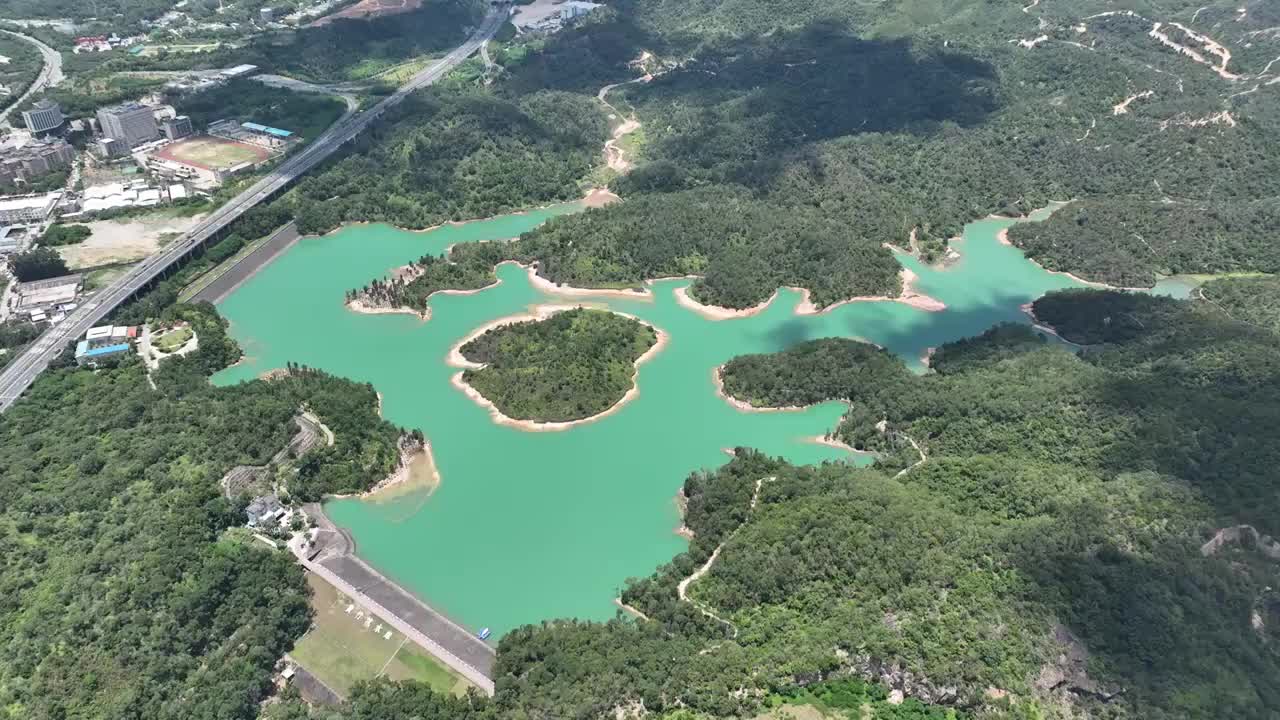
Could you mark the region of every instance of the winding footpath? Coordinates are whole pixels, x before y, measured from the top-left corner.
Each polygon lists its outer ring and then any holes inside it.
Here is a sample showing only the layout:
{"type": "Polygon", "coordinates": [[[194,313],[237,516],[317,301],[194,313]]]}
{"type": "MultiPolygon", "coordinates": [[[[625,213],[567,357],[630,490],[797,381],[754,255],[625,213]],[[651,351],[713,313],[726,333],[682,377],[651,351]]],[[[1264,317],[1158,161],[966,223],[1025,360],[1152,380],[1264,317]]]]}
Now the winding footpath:
{"type": "Polygon", "coordinates": [[[626,151],[617,145],[625,137],[633,133],[641,128],[641,123],[635,118],[634,114],[626,116],[616,107],[607,101],[607,95],[613,90],[624,85],[652,81],[653,75],[645,75],[625,82],[608,85],[600,89],[596,98],[618,118],[622,120],[621,124],[615,128],[610,139],[606,143],[604,148],[605,152],[606,162],[609,168],[621,174],[625,174],[631,170],[633,165],[626,157],[626,151]]]}
{"type": "MultiPolygon", "coordinates": [[[[742,524],[726,537],[713,551],[711,555],[704,564],[677,585],[678,598],[684,602],[688,602],[706,616],[724,625],[730,629],[732,638],[736,639],[738,635],[738,629],[733,623],[719,616],[706,604],[690,597],[688,591],[690,585],[708,573],[711,569],[726,544],[747,523],[746,519],[742,524]]],[[[766,479],[757,479],[749,507],[748,520],[757,507],[760,492],[766,479]]],[[[770,477],[766,481],[772,481],[776,478],[770,477]]]]}

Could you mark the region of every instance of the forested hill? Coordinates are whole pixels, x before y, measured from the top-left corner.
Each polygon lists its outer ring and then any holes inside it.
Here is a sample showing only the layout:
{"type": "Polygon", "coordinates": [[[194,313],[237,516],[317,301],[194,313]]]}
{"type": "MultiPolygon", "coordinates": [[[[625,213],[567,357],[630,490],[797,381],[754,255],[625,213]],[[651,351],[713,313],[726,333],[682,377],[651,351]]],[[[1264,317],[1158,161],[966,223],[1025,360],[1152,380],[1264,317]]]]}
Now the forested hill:
{"type": "MultiPolygon", "coordinates": [[[[1268,717],[1280,703],[1280,685],[1265,679],[1280,662],[1272,634],[1277,626],[1252,623],[1254,608],[1273,613],[1280,604],[1270,591],[1278,569],[1259,554],[1236,566],[1202,555],[1198,548],[1220,527],[1249,523],[1266,533],[1280,533],[1274,469],[1280,450],[1272,429],[1280,419],[1280,340],[1271,332],[1228,319],[1211,306],[1139,295],[1078,291],[1052,294],[1034,304],[1037,317],[1088,348],[1079,357],[1020,326],[1008,326],[939,349],[931,375],[916,377],[872,347],[840,339],[817,340],[777,354],[734,359],[723,370],[726,389],[744,400],[779,405],[839,398],[852,402],[838,436],[882,455],[878,467],[899,477],[910,492],[932,495],[965,520],[964,532],[935,517],[917,546],[850,552],[844,543],[818,551],[818,540],[855,511],[828,508],[828,499],[778,515],[778,524],[735,537],[700,597],[753,623],[743,630],[750,637],[762,615],[747,609],[758,602],[794,603],[790,593],[822,593],[824,587],[862,587],[881,570],[901,575],[912,585],[935,571],[962,591],[923,602],[893,599],[896,585],[880,586],[869,596],[889,598],[882,611],[894,617],[883,651],[944,685],[1043,688],[1045,671],[1035,658],[1056,657],[1055,644],[1079,642],[1088,656],[1089,693],[1126,693],[1110,702],[1111,711],[1144,718],[1268,717]],[[978,581],[965,557],[968,542],[984,550],[992,576],[978,581]],[[978,657],[1003,657],[1000,664],[965,664],[945,649],[952,642],[978,657]],[[992,635],[981,617],[1001,617],[1003,632],[992,635]],[[833,576],[849,551],[849,576],[833,576]]],[[[886,503],[893,495],[883,488],[861,502],[886,503]]],[[[911,513],[892,523],[899,533],[919,519],[911,513]]],[[[867,530],[854,525],[843,536],[856,543],[867,530]]],[[[869,616],[859,638],[879,637],[869,616]]],[[[791,498],[786,484],[765,496],[791,498]]],[[[1049,673],[1075,684],[1068,668],[1049,673]]]]}
{"type": "Polygon", "coordinates": [[[820,340],[781,354],[734,361],[725,370],[727,386],[755,387],[753,397],[788,402],[837,397],[855,401],[842,434],[883,454],[868,470],[837,464],[801,468],[742,449],[724,468],[691,475],[683,486],[691,547],[649,578],[629,583],[621,598],[649,618],[593,623],[566,620],[515,630],[499,644],[496,697],[488,704],[428,698],[412,687],[364,686],[345,709],[308,713],[289,701],[272,710],[272,719],[405,718],[430,707],[435,718],[610,717],[621,707],[675,720],[757,716],[760,705],[827,691],[828,682],[851,676],[883,681],[911,698],[899,706],[884,701],[884,688],[859,697],[853,717],[890,718],[1120,719],[1271,718],[1280,701],[1280,567],[1249,543],[1208,543],[1219,528],[1247,522],[1274,534],[1277,395],[1276,335],[1227,320],[1213,308],[1165,299],[1083,291],[1049,296],[1036,312],[1091,348],[1082,357],[1012,324],[939,349],[933,374],[917,377],[884,351],[846,340],[820,340]],[[781,383],[762,385],[768,365],[782,366],[781,383]],[[705,575],[679,587],[714,557],[705,575]]]}
{"type": "MultiPolygon", "coordinates": [[[[884,241],[904,244],[915,227],[925,256],[934,256],[965,222],[992,213],[1021,214],[1054,200],[1082,199],[1089,218],[1086,232],[1073,234],[1065,217],[1053,238],[1021,242],[1044,264],[1105,281],[1150,285],[1154,272],[1272,269],[1275,262],[1266,231],[1275,227],[1273,203],[1280,187],[1280,70],[1276,10],[1264,3],[1251,3],[1243,13],[1232,3],[1135,3],[1132,13],[1100,0],[1045,3],[925,2],[643,2],[615,2],[616,15],[599,30],[670,62],[650,64],[655,80],[619,89],[645,126],[639,166],[614,186],[627,199],[658,192],[676,217],[690,217],[691,188],[746,189],[771,208],[817,208],[843,228],[838,240],[858,255],[884,241]],[[1228,47],[1216,55],[1207,37],[1228,47]]],[[[562,221],[561,237],[582,222],[581,240],[596,235],[602,219],[562,221]]],[[[622,228],[633,225],[624,205],[604,211],[622,228]]],[[[786,254],[767,243],[757,246],[765,256],[786,254]]],[[[703,300],[729,300],[708,287],[703,300]]],[[[1014,237],[1021,240],[1039,229],[1026,225],[1014,237]]]]}
{"type": "Polygon", "coordinates": [[[966,222],[994,213],[1020,215],[1054,200],[1078,200],[1060,220],[1018,227],[1012,238],[1042,264],[1106,282],[1149,286],[1157,273],[1273,270],[1277,262],[1265,231],[1276,226],[1275,200],[1280,189],[1280,102],[1280,36],[1273,8],[1184,1],[1119,10],[1103,0],[998,5],[978,0],[796,3],[618,0],[573,28],[545,39],[519,41],[493,54],[502,69],[474,75],[424,94],[328,170],[304,182],[286,201],[308,232],[327,230],[346,220],[384,220],[414,228],[574,197],[591,181],[609,180],[610,173],[596,173],[607,132],[603,113],[635,116],[642,128],[623,141],[636,167],[609,183],[628,203],[562,220],[530,235],[529,255],[556,281],[603,285],[635,282],[648,273],[705,273],[692,292],[702,302],[741,308],[757,302],[782,283],[811,287],[820,305],[855,295],[898,293],[886,242],[914,248],[935,259],[966,222]],[[603,85],[650,76],[611,91],[606,109],[594,97],[603,85]]]}
{"type": "Polygon", "coordinates": [[[59,368],[44,372],[27,396],[0,417],[0,647],[0,716],[7,718],[253,719],[271,692],[271,671],[310,624],[303,571],[286,554],[269,552],[246,535],[225,532],[243,524],[245,498],[224,498],[218,480],[236,464],[261,464],[284,447],[294,429],[292,419],[305,404],[336,432],[337,442],[306,455],[288,485],[299,498],[317,498],[321,493],[365,490],[396,467],[399,430],[377,418],[373,388],[300,368],[280,380],[215,389],[207,384],[208,373],[235,360],[240,354],[209,305],[170,307],[162,319],[191,321],[201,338],[197,352],[165,362],[150,384],[141,360],[129,356],[119,366],[98,370],[59,368]]]}
{"type": "Polygon", "coordinates": [[[461,346],[459,351],[467,361],[483,366],[465,370],[462,379],[509,418],[539,422],[561,422],[581,420],[603,413],[618,404],[635,385],[636,364],[659,340],[654,327],[609,311],[578,308],[557,313],[546,319],[525,321],[492,329],[461,346]]]}
{"type": "Polygon", "coordinates": [[[1280,278],[1273,276],[1257,276],[1253,277],[1232,277],[1215,279],[1202,286],[1198,292],[1201,298],[1219,308],[1231,318],[1280,333],[1280,278]]]}

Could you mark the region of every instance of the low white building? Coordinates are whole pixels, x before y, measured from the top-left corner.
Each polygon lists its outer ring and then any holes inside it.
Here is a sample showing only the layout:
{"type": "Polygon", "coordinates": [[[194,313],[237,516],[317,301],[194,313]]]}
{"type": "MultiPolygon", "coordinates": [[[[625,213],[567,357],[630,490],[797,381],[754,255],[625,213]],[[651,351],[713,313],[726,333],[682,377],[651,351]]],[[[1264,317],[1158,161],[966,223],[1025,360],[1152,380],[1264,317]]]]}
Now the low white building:
{"type": "Polygon", "coordinates": [[[57,205],[62,196],[62,192],[50,192],[52,193],[9,197],[0,197],[0,225],[7,225],[42,222],[47,219],[57,205]]]}

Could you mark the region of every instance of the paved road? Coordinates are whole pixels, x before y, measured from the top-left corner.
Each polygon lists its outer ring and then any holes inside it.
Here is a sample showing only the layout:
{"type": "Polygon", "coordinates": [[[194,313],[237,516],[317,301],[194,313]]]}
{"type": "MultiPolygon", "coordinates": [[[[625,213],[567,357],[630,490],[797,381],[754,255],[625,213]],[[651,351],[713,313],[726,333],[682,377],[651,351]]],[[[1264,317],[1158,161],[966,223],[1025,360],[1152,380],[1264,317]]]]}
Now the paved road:
{"type": "Polygon", "coordinates": [[[42,42],[32,37],[8,30],[0,31],[33,44],[38,48],[42,56],[44,64],[39,74],[24,94],[0,113],[0,127],[10,125],[9,117],[11,113],[31,96],[41,91],[47,86],[56,85],[63,79],[62,62],[61,54],[42,42]]]}
{"type": "Polygon", "coordinates": [[[386,111],[402,102],[410,93],[432,84],[475,52],[500,28],[507,16],[507,10],[492,11],[467,41],[430,67],[417,74],[394,93],[361,114],[349,111],[321,136],[297,153],[289,157],[262,179],[212,213],[184,236],[138,264],[115,282],[87,299],[61,323],[49,329],[0,373],[0,411],[6,410],[62,350],[70,342],[100,322],[113,310],[254,206],[273,196],[359,134],[386,111]]]}

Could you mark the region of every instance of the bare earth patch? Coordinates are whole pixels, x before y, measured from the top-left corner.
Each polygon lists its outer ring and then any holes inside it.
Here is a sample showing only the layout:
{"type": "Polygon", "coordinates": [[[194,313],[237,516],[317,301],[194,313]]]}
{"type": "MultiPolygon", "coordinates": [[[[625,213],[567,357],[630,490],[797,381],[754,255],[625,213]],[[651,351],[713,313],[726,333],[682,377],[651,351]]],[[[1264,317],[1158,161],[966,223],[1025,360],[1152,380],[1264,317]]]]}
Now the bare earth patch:
{"type": "Polygon", "coordinates": [[[138,261],[156,252],[168,239],[186,232],[202,220],[204,215],[189,217],[150,217],[132,218],[120,221],[108,220],[87,223],[93,234],[82,243],[58,248],[59,253],[71,269],[81,269],[105,265],[138,261]]]}
{"type": "Polygon", "coordinates": [[[328,24],[337,19],[367,19],[408,12],[419,8],[422,4],[421,0],[362,0],[356,4],[332,14],[321,18],[311,23],[310,27],[316,27],[328,24]]]}

